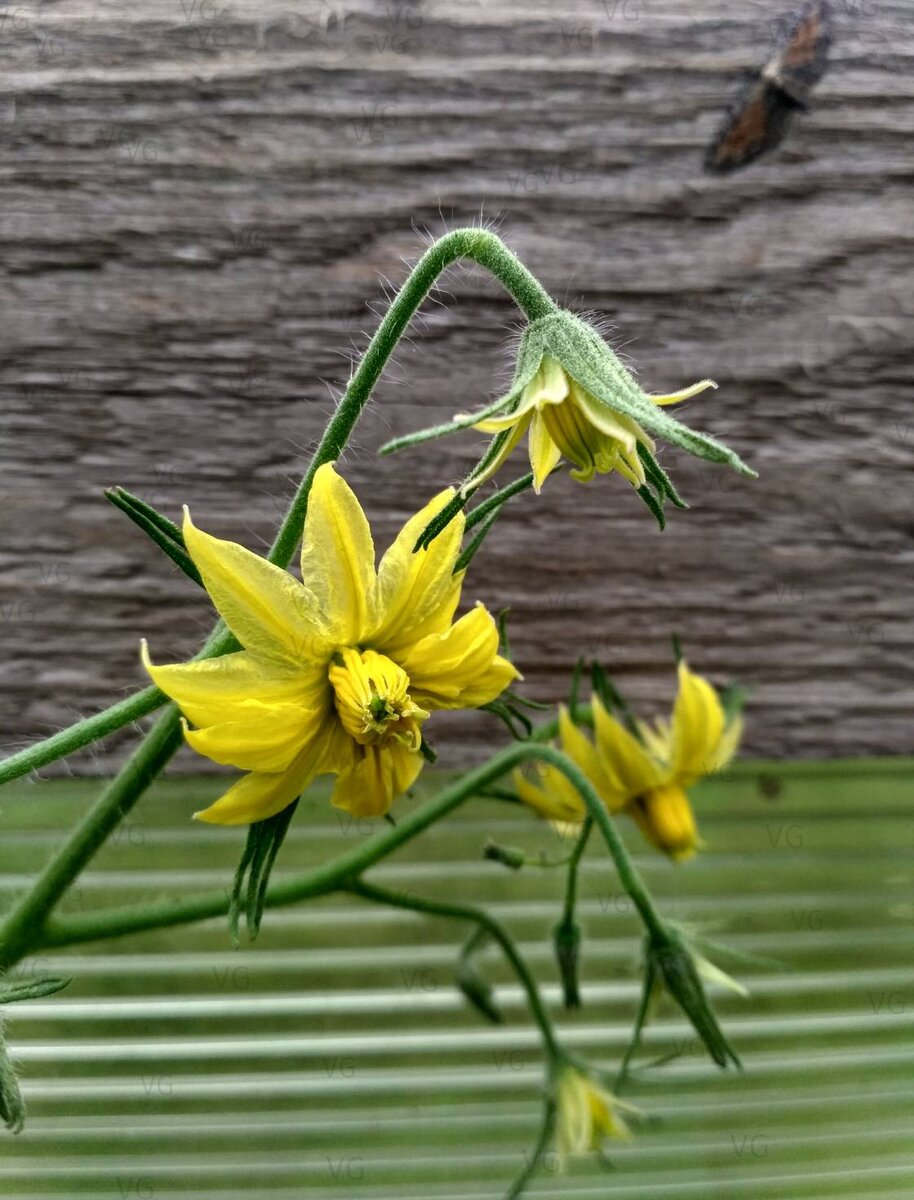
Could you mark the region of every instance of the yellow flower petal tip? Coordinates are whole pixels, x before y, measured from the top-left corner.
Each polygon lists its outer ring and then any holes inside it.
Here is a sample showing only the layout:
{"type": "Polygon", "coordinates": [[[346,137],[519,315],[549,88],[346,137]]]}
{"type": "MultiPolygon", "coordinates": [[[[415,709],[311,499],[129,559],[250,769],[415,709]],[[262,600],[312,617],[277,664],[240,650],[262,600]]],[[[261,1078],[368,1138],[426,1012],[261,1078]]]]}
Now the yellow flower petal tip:
{"type": "Polygon", "coordinates": [[[556,1117],[556,1150],[560,1168],[564,1170],[569,1158],[601,1150],[606,1139],[631,1140],[632,1134],[622,1115],[623,1111],[638,1114],[639,1110],[621,1101],[583,1069],[570,1064],[562,1068],[555,1085],[556,1117]]]}
{"type": "Polygon", "coordinates": [[[463,576],[452,572],[461,550],[464,521],[455,519],[421,554],[412,551],[420,532],[456,493],[446,488],[408,521],[376,567],[370,528],[357,499],[331,462],[315,472],[302,541],[301,581],[236,543],[223,541],[196,528],[185,505],[184,530],[210,598],[243,649],[220,658],[154,667],[145,640],[139,649],[143,666],[182,711],[185,738],[199,754],[246,772],[217,802],[194,814],[194,819],[217,824],[245,824],[265,819],[291,804],[319,773],[338,776],[332,803],[363,815],[381,814],[414,782],[422,767],[423,726],[437,708],[473,708],[492,702],[518,674],[498,653],[497,623],[482,605],[455,620],[463,576]]]}
{"type": "MultiPolygon", "coordinates": [[[[677,863],[687,861],[705,846],[697,829],[688,791],[697,781],[726,767],[737,752],[744,724],[739,714],[726,719],[719,695],[709,682],[690,670],[684,659],[678,666],[679,689],[671,720],[623,725],[594,694],[592,705],[594,732],[593,740],[573,722],[566,706],[559,706],[559,734],[562,750],[588,778],[610,812],[625,812],[638,826],[647,841],[677,863]]],[[[539,767],[533,779],[517,771],[515,781],[520,798],[541,815],[557,823],[567,823],[583,812],[579,795],[560,772],[550,767],[539,767]]]]}

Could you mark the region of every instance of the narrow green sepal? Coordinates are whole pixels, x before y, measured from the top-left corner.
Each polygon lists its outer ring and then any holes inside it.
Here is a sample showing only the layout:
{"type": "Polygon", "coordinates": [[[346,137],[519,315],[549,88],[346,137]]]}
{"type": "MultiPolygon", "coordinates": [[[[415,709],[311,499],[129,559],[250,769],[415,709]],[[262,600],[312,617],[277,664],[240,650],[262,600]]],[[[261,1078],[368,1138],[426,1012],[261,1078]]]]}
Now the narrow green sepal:
{"type": "Polygon", "coordinates": [[[433,764],[437,762],[438,758],[437,752],[433,748],[429,742],[423,736],[420,742],[420,751],[426,762],[433,764]]]}
{"type": "Polygon", "coordinates": [[[500,510],[496,508],[484,519],[475,535],[468,545],[463,549],[453,568],[453,575],[466,569],[483,543],[488,533],[500,515],[500,510]]]}
{"type": "Polygon", "coordinates": [[[145,502],[120,487],[105,490],[104,494],[111,503],[126,515],[190,578],[202,588],[203,582],[199,573],[185,547],[183,536],[178,526],[145,502]]]}
{"type": "MultiPolygon", "coordinates": [[[[9,1055],[3,1033],[2,1024],[0,1024],[0,1119],[11,1133],[18,1134],[24,1126],[26,1111],[15,1069],[9,1055]]],[[[47,978],[42,979],[10,982],[0,981],[0,1005],[34,999],[52,995],[68,985],[70,979],[47,978]]]]}
{"type": "Polygon", "coordinates": [[[622,695],[615,686],[606,670],[597,662],[593,662],[591,666],[591,682],[593,691],[599,698],[607,710],[616,713],[623,724],[632,735],[640,742],[642,738],[635,715],[622,695]]]}
{"type": "Polygon", "coordinates": [[[661,531],[663,531],[666,523],[661,504],[655,497],[647,485],[643,485],[637,489],[637,493],[656,520],[661,531]]]}
{"type": "Polygon", "coordinates": [[[7,982],[0,982],[0,1005],[16,1002],[42,998],[56,993],[68,986],[71,981],[69,978],[44,978],[46,979],[19,981],[11,983],[7,982]]]}
{"type": "Polygon", "coordinates": [[[674,657],[677,667],[683,660],[684,656],[680,638],[676,632],[671,633],[671,639],[674,657]]]}
{"type": "Polygon", "coordinates": [[[479,421],[498,414],[516,399],[516,389],[512,387],[511,391],[477,412],[454,418],[450,421],[392,439],[382,445],[377,453],[381,456],[388,456],[404,449],[446,436],[452,433],[467,430],[479,421]]]}
{"type": "Polygon", "coordinates": [[[500,489],[467,514],[465,528],[469,530],[486,517],[493,510],[500,510],[505,503],[514,496],[531,487],[534,481],[534,473],[530,472],[500,489]]]}
{"type": "Polygon", "coordinates": [[[742,714],[746,701],[751,693],[751,689],[745,687],[736,682],[732,682],[719,690],[719,697],[725,718],[725,722],[728,726],[733,719],[742,714]]]}
{"type": "Polygon", "coordinates": [[[296,800],[280,812],[264,820],[250,825],[244,851],[234,877],[229,908],[229,924],[233,941],[237,948],[240,943],[239,927],[242,908],[245,914],[249,938],[253,941],[259,933],[270,876],[278,853],[298,804],[296,800]]]}
{"type": "Polygon", "coordinates": [[[487,711],[498,717],[506,726],[515,741],[526,741],[532,732],[532,724],[527,716],[514,705],[505,703],[499,699],[480,706],[480,711],[487,711]],[[521,725],[525,732],[519,733],[514,723],[516,721],[521,725]]]}
{"type": "Polygon", "coordinates": [[[451,522],[466,506],[472,494],[463,495],[459,490],[455,495],[426,526],[421,533],[413,549],[413,554],[423,549],[427,549],[431,543],[451,522]]]}

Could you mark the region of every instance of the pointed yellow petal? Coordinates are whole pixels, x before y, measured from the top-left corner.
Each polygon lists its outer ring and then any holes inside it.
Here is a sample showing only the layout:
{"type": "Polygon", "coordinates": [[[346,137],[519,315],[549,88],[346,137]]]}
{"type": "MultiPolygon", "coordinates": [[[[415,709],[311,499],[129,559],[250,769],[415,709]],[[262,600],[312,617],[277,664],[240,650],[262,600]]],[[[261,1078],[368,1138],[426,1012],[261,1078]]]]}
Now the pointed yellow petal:
{"type": "Polygon", "coordinates": [[[178,664],[156,665],[151,662],[145,639],[141,644],[142,663],[155,684],[179,706],[186,717],[197,726],[237,720],[240,707],[252,699],[265,704],[278,703],[298,703],[306,707],[312,707],[316,687],[324,679],[284,664],[257,658],[244,650],[217,658],[178,664]]]}
{"type": "Polygon", "coordinates": [[[528,428],[531,416],[531,411],[527,411],[516,423],[496,456],[485,469],[462,485],[461,491],[465,494],[479,486],[495,475],[513,451],[528,428]]]}
{"type": "Polygon", "coordinates": [[[742,738],[744,723],[741,715],[737,715],[726,725],[718,746],[711,756],[710,771],[715,772],[722,770],[731,762],[739,747],[742,738]]]}
{"type": "Polygon", "coordinates": [[[289,574],[239,545],[213,537],[193,525],[186,508],[183,533],[187,549],[214,604],[230,629],[247,650],[259,657],[287,663],[295,663],[317,657],[326,645],[326,630],[313,595],[289,574]]]}
{"type": "Polygon", "coordinates": [[[399,651],[428,634],[442,632],[449,627],[460,596],[462,573],[454,576],[453,569],[460,552],[465,520],[464,514],[460,512],[427,548],[413,552],[418,538],[427,525],[455,495],[454,489],[448,488],[438,494],[406,523],[381,560],[378,574],[379,620],[371,639],[377,648],[397,659],[399,651]]]}
{"type": "Polygon", "coordinates": [[[496,698],[520,674],[512,664],[498,655],[499,638],[496,623],[484,606],[478,605],[444,632],[427,636],[405,650],[399,661],[410,678],[410,695],[417,704],[429,709],[478,707],[496,698]]]}
{"type": "Polygon", "coordinates": [[[715,758],[724,728],[724,714],[716,691],[706,680],[690,671],[683,659],[678,667],[679,689],[673,710],[671,744],[671,767],[676,778],[686,787],[714,769],[715,758]]]}
{"type": "Polygon", "coordinates": [[[331,464],[323,464],[316,473],[309,499],[304,529],[301,558],[302,579],[306,587],[317,597],[323,611],[329,615],[335,641],[347,644],[359,642],[376,623],[376,596],[375,553],[369,526],[363,510],[351,489],[331,464]]]}
{"type": "MultiPolygon", "coordinates": [[[[507,414],[485,419],[476,423],[471,427],[476,431],[488,434],[494,434],[513,427],[526,413],[527,409],[521,410],[519,409],[507,414]]],[[[528,404],[527,408],[532,407],[528,404]]]]}
{"type": "Polygon", "coordinates": [[[620,722],[608,712],[597,696],[593,699],[597,752],[608,783],[608,794],[604,797],[609,808],[614,811],[624,806],[627,801],[660,785],[664,780],[666,772],[620,722]]]}
{"type": "Polygon", "coordinates": [[[566,705],[559,705],[559,732],[563,751],[576,763],[598,791],[602,791],[604,782],[596,749],[584,732],[573,722],[566,705]]]}
{"type": "Polygon", "coordinates": [[[683,788],[677,784],[665,784],[637,797],[627,806],[626,811],[636,822],[648,841],[676,861],[680,861],[693,855],[699,844],[694,817],[690,802],[683,788]]]}
{"type": "Polygon", "coordinates": [[[655,394],[647,393],[649,399],[659,406],[675,404],[688,399],[710,388],[717,389],[717,383],[710,379],[705,379],[677,392],[666,394],[655,394]]]}
{"type": "Polygon", "coordinates": [[[635,453],[638,441],[649,442],[648,435],[636,421],[626,415],[616,411],[594,397],[579,385],[575,383],[572,389],[572,399],[584,415],[587,421],[607,436],[615,440],[628,452],[635,453]]]}
{"type": "Polygon", "coordinates": [[[536,766],[534,779],[517,769],[513,774],[513,781],[520,799],[539,814],[547,819],[560,824],[579,825],[587,812],[577,791],[562,772],[550,764],[536,766]]]}
{"type": "Polygon", "coordinates": [[[534,492],[539,495],[543,484],[561,459],[561,450],[551,438],[542,415],[538,412],[533,415],[529,430],[529,456],[534,478],[534,492]]]}
{"type": "Polygon", "coordinates": [[[325,718],[327,708],[310,711],[291,704],[264,705],[256,701],[248,701],[238,707],[235,720],[198,729],[185,728],[185,736],[189,745],[200,754],[216,762],[248,771],[276,773],[287,770],[308,741],[315,737],[325,718]]]}
{"type": "Polygon", "coordinates": [[[395,799],[410,787],[421,771],[424,761],[421,753],[411,751],[401,744],[391,740],[388,744],[360,747],[362,754],[356,766],[338,777],[332,796],[332,804],[359,817],[376,817],[386,813],[395,799]]]}

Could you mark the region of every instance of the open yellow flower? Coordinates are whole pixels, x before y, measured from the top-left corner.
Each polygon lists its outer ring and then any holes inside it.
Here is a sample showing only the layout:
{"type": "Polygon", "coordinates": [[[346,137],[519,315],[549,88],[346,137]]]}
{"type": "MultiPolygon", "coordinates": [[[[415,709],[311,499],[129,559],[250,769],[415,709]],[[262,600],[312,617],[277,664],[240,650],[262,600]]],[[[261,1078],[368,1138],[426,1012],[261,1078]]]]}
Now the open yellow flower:
{"type": "MultiPolygon", "coordinates": [[[[687,791],[701,778],[724,768],[735,755],[742,733],[742,718],[736,715],[727,722],[719,696],[711,684],[680,662],[678,671],[679,687],[671,722],[637,723],[637,737],[609,712],[596,694],[593,698],[595,739],[593,743],[572,721],[568,711],[562,706],[559,716],[562,747],[591,780],[610,812],[624,811],[634,819],[649,842],[676,860],[691,856],[700,844],[687,791]]],[[[520,772],[515,773],[516,788],[522,799],[543,815],[561,825],[578,825],[586,813],[577,791],[558,769],[546,764],[538,771],[538,782],[533,782],[520,772]]]]}
{"type": "MultiPolygon", "coordinates": [[[[646,485],[645,463],[638,451],[639,444],[653,455],[656,444],[637,420],[597,399],[569,374],[555,358],[545,355],[534,375],[522,390],[519,401],[513,411],[484,418],[471,426],[480,432],[494,434],[510,431],[499,451],[481,472],[464,485],[466,491],[482,484],[498,471],[525,433],[529,431],[529,457],[537,495],[545,480],[563,457],[574,464],[573,477],[582,482],[589,482],[594,475],[617,471],[637,489],[646,485]]],[[[718,385],[707,378],[677,393],[646,396],[656,406],[672,405],[718,385]]]]}
{"type": "Polygon", "coordinates": [[[453,488],[442,491],[405,525],[377,567],[369,525],[355,495],[330,463],[317,470],[309,500],[301,556],[302,582],[239,545],[213,537],[195,527],[186,511],[183,530],[186,546],[213,602],[244,649],[215,659],[155,667],[143,643],[143,661],[154,682],[179,705],[187,719],[186,739],[201,755],[248,772],[198,818],[225,825],[262,821],[287,807],[319,773],[338,775],[331,802],[358,815],[382,815],[421,772],[422,725],[433,710],[477,707],[494,700],[519,673],[498,652],[498,630],[490,613],[480,604],[454,622],[464,573],[452,574],[463,540],[463,515],[459,515],[426,550],[412,551],[425,524],[454,496],[453,488]]]}
{"type": "Polygon", "coordinates": [[[622,1103],[611,1093],[600,1085],[588,1073],[568,1063],[562,1068],[556,1083],[555,1094],[557,1114],[556,1135],[556,1149],[560,1168],[564,1169],[569,1157],[600,1150],[604,1138],[629,1140],[632,1134],[619,1113],[620,1109],[637,1112],[633,1107],[622,1103]]]}

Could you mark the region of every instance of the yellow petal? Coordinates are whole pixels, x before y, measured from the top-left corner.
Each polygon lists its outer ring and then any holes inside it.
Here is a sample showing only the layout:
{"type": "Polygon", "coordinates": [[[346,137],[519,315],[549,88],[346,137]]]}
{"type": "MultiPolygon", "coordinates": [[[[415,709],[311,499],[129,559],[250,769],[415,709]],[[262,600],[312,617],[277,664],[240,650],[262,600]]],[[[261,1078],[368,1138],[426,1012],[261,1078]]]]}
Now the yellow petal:
{"type": "Polygon", "coordinates": [[[679,689],[673,710],[671,744],[671,766],[676,779],[686,786],[714,770],[715,759],[724,729],[724,714],[716,691],[706,680],[690,671],[683,659],[678,667],[679,689]]]}
{"type": "Polygon", "coordinates": [[[560,825],[580,825],[586,814],[586,809],[577,791],[562,772],[550,764],[540,764],[535,767],[533,779],[518,769],[513,772],[513,781],[519,797],[538,814],[560,825]]]}
{"type": "Polygon", "coordinates": [[[327,630],[313,595],[289,574],[238,544],[213,537],[193,525],[186,508],[183,533],[187,549],[199,571],[212,601],[232,632],[247,650],[259,657],[287,663],[296,663],[319,656],[325,647],[327,630]]]}
{"type": "Polygon", "coordinates": [[[298,703],[307,707],[311,705],[316,686],[315,677],[288,665],[256,657],[243,650],[217,658],[178,664],[156,665],[151,662],[147,645],[144,639],[141,645],[141,661],[154,683],[179,706],[186,717],[198,726],[237,720],[240,706],[253,699],[265,703],[298,703]]]}
{"type": "Polygon", "coordinates": [[[626,811],[636,822],[644,835],[649,842],[677,861],[690,857],[698,847],[698,836],[690,802],[683,788],[676,784],[666,784],[639,796],[630,803],[626,811]]]}
{"type": "Polygon", "coordinates": [[[714,772],[722,770],[731,762],[739,747],[742,738],[744,723],[741,715],[737,715],[731,719],[725,728],[717,748],[712,754],[710,770],[714,772]]]}
{"type": "Polygon", "coordinates": [[[417,704],[431,709],[477,707],[496,698],[520,674],[512,664],[498,655],[499,638],[496,623],[484,606],[478,605],[445,631],[425,637],[404,651],[400,661],[410,680],[410,694],[417,704]]]}
{"type": "Polygon", "coordinates": [[[248,701],[239,706],[236,719],[230,722],[213,724],[199,729],[185,728],[185,736],[189,745],[200,754],[216,762],[244,770],[274,773],[287,770],[308,741],[315,737],[325,717],[326,708],[310,711],[297,705],[281,704],[264,705],[256,701],[248,701]]]}
{"type": "Polygon", "coordinates": [[[598,697],[594,697],[593,706],[597,751],[608,785],[605,799],[609,808],[614,811],[622,807],[628,800],[662,784],[667,772],[652,758],[641,744],[616,718],[609,714],[598,697]]]}
{"type": "Polygon", "coordinates": [[[534,478],[534,491],[538,496],[545,481],[561,460],[561,451],[549,434],[544,420],[538,411],[532,418],[529,431],[529,456],[534,478]]]}
{"type": "Polygon", "coordinates": [[[598,791],[605,791],[605,781],[596,749],[584,732],[573,722],[566,705],[559,705],[559,733],[563,750],[582,771],[598,791]]]}
{"type": "Polygon", "coordinates": [[[710,379],[705,379],[677,392],[666,394],[647,394],[649,399],[659,406],[672,405],[688,399],[710,388],[717,389],[717,383],[710,379]]]}
{"type": "Polygon", "coordinates": [[[571,398],[588,422],[605,435],[615,440],[625,449],[631,452],[635,452],[638,440],[649,440],[644,430],[631,418],[610,408],[604,403],[591,396],[585,389],[576,383],[572,389],[571,398]]]}
{"type": "Polygon", "coordinates": [[[359,817],[373,817],[385,814],[395,799],[410,787],[421,771],[424,761],[421,753],[410,751],[400,743],[392,740],[383,744],[359,747],[361,752],[355,766],[337,779],[332,796],[332,804],[359,817]]]}
{"type": "Polygon", "coordinates": [[[331,623],[334,639],[340,643],[353,644],[360,641],[376,623],[376,595],[375,552],[367,519],[354,493],[332,464],[323,464],[316,473],[309,498],[304,530],[301,557],[302,578],[305,585],[316,597],[331,623]]]}
{"type": "Polygon", "coordinates": [[[454,489],[448,488],[439,493],[406,523],[381,560],[378,575],[378,625],[371,637],[372,644],[396,660],[401,649],[430,634],[444,631],[449,627],[460,596],[462,573],[454,576],[453,569],[461,550],[465,518],[461,511],[427,548],[413,552],[418,538],[428,524],[455,495],[454,489]]]}
{"type": "Polygon", "coordinates": [[[532,409],[526,412],[516,423],[493,460],[479,473],[463,484],[461,491],[465,494],[479,486],[495,475],[513,451],[528,428],[532,413],[532,409]]]}
{"type": "Polygon", "coordinates": [[[663,762],[669,763],[671,731],[668,723],[656,718],[653,723],[639,721],[637,724],[641,738],[651,756],[663,762]]]}
{"type": "Polygon", "coordinates": [[[233,825],[254,823],[276,814],[298,797],[317,775],[349,768],[353,760],[351,740],[344,732],[334,711],[327,715],[315,736],[309,739],[286,771],[273,773],[255,771],[243,776],[219,799],[203,811],[194,814],[195,818],[211,823],[233,825]]]}

